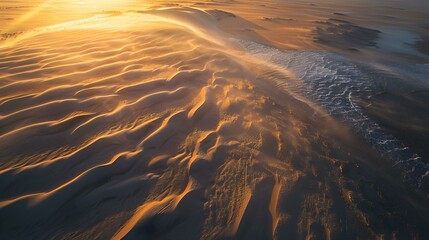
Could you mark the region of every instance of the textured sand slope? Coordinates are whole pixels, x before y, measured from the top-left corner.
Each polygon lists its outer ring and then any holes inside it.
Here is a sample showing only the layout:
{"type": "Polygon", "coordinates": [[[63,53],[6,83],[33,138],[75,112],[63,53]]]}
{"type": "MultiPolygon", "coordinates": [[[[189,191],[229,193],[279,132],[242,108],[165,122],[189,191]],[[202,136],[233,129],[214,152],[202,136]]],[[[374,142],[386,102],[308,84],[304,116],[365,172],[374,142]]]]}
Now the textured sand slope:
{"type": "Polygon", "coordinates": [[[262,81],[258,74],[234,54],[235,50],[227,42],[228,35],[215,27],[219,12],[205,12],[194,9],[172,9],[148,14],[130,13],[117,16],[100,16],[87,20],[55,26],[25,35],[0,49],[0,228],[0,239],[214,239],[335,238],[359,237],[364,238],[428,236],[423,227],[428,223],[428,209],[418,201],[408,200],[401,184],[378,172],[375,165],[384,163],[350,135],[345,128],[329,118],[313,118],[314,109],[278,88],[269,81],[262,81]],[[211,28],[203,30],[198,27],[198,20],[211,28]]]}

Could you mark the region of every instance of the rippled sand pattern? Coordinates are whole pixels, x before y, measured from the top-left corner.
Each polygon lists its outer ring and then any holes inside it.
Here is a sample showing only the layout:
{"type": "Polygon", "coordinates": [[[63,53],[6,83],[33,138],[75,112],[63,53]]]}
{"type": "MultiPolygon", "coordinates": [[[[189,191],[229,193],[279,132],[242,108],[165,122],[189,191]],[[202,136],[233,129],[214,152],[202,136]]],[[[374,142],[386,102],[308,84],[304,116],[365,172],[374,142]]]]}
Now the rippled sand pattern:
{"type": "Polygon", "coordinates": [[[258,87],[258,77],[225,48],[203,38],[183,25],[140,14],[127,14],[120,16],[100,17],[33,33],[0,50],[1,85],[0,90],[0,239],[223,239],[342,238],[357,236],[363,238],[426,236],[421,227],[428,221],[424,208],[417,203],[412,207],[392,181],[376,173],[372,165],[360,160],[375,154],[361,150],[348,136],[335,136],[330,129],[341,127],[328,118],[315,120],[308,117],[311,107],[291,96],[267,97],[265,87],[258,87]],[[339,146],[337,140],[348,141],[339,146]]]}

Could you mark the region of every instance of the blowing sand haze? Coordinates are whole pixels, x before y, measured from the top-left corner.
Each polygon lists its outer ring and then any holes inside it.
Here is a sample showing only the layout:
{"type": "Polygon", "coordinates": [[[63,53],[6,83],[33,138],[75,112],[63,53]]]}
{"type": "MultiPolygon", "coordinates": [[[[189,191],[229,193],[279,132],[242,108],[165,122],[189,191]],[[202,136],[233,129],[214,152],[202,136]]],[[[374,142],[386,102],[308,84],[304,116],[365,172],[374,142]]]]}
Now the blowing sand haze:
{"type": "Polygon", "coordinates": [[[429,41],[429,5],[423,1],[319,1],[281,0],[259,1],[248,0],[226,1],[101,1],[17,1],[5,0],[0,6],[0,239],[345,239],[429,239],[429,81],[429,55],[425,46],[429,41]]]}

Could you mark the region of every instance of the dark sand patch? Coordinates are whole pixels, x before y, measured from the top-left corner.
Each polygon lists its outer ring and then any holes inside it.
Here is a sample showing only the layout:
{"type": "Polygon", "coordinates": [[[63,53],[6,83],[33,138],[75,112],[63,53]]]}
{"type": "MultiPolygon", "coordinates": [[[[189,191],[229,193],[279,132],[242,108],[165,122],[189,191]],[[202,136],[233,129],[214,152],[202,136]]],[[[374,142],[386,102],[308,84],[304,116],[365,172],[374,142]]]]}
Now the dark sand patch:
{"type": "Polygon", "coordinates": [[[15,38],[22,34],[24,32],[15,32],[13,33],[4,33],[0,34],[0,41],[3,41],[8,39],[15,38]]]}
{"type": "Polygon", "coordinates": [[[339,19],[329,19],[323,22],[321,21],[317,22],[320,26],[314,30],[314,41],[322,44],[332,46],[343,49],[355,49],[361,47],[376,46],[376,41],[380,32],[380,31],[359,26],[345,20],[339,19]]]}
{"type": "Polygon", "coordinates": [[[261,19],[264,21],[279,23],[294,21],[296,19],[290,18],[274,17],[262,17],[261,19]]]}
{"type": "Polygon", "coordinates": [[[429,56],[429,37],[428,37],[426,38],[425,38],[420,41],[416,42],[415,46],[414,44],[415,49],[419,51],[424,54],[429,56]]]}
{"type": "Polygon", "coordinates": [[[401,95],[390,93],[385,93],[374,96],[369,100],[369,104],[364,109],[369,116],[377,122],[390,133],[403,142],[422,157],[422,159],[425,163],[429,163],[429,151],[428,147],[429,141],[429,127],[427,123],[429,122],[429,107],[427,104],[429,101],[429,90],[410,92],[408,95],[401,95]]]}
{"type": "Polygon", "coordinates": [[[235,14],[221,10],[217,9],[213,9],[215,10],[209,10],[208,12],[218,20],[220,20],[224,18],[236,18],[237,16],[235,14]]]}
{"type": "Polygon", "coordinates": [[[0,10],[6,10],[17,9],[21,9],[35,7],[33,6],[0,6],[0,10]]]}

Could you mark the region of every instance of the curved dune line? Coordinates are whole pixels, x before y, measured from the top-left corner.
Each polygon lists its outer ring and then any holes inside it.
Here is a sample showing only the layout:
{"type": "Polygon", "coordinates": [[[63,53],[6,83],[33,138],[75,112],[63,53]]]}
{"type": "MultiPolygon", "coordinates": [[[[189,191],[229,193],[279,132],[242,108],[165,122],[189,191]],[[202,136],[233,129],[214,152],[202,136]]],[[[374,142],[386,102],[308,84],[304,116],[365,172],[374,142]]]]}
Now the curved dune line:
{"type": "Polygon", "coordinates": [[[201,115],[201,112],[206,110],[208,102],[211,101],[209,102],[213,101],[213,97],[210,90],[210,87],[204,87],[201,91],[199,96],[197,97],[198,101],[196,105],[190,110],[188,114],[188,118],[191,119],[195,117],[199,117],[195,115],[201,115]]]}
{"type": "Polygon", "coordinates": [[[272,237],[275,238],[276,234],[277,227],[279,223],[280,219],[277,208],[280,195],[280,193],[282,185],[280,182],[278,175],[275,175],[275,183],[273,187],[270,203],[269,208],[272,218],[272,237]]]}
{"type": "Polygon", "coordinates": [[[78,114],[70,116],[56,120],[49,121],[36,123],[28,125],[27,126],[12,130],[2,135],[0,135],[0,139],[9,137],[11,135],[19,133],[20,131],[24,131],[31,128],[36,128],[44,126],[49,127],[47,128],[59,125],[75,119],[75,118],[79,118],[83,116],[89,116],[95,114],[93,113],[81,113],[79,114],[78,114]]]}
{"type": "Polygon", "coordinates": [[[160,140],[162,141],[166,139],[174,133],[170,132],[170,129],[175,129],[175,127],[179,126],[184,123],[186,112],[185,110],[180,110],[178,111],[173,113],[164,119],[160,127],[153,132],[141,141],[138,145],[138,147],[140,147],[144,149],[154,147],[160,147],[160,140]]]}
{"type": "Polygon", "coordinates": [[[117,98],[120,96],[116,94],[109,94],[107,95],[101,95],[85,98],[87,99],[83,99],[78,102],[83,103],[85,103],[96,100],[98,101],[102,99],[107,98],[109,100],[113,100],[111,99],[117,98]]]}
{"type": "MultiPolygon", "coordinates": [[[[73,156],[89,147],[93,145],[97,142],[117,135],[123,133],[127,132],[129,130],[134,128],[132,127],[128,128],[130,129],[123,129],[119,131],[112,133],[103,134],[95,137],[84,143],[84,144],[74,151],[70,153],[60,157],[51,159],[35,164],[31,164],[24,166],[15,168],[11,168],[5,169],[0,171],[0,175],[8,172],[15,172],[15,174],[19,174],[20,172],[24,172],[41,166],[46,168],[47,167],[51,164],[52,164],[58,161],[67,159],[73,156]]],[[[137,129],[139,128],[143,128],[143,127],[152,123],[158,119],[159,118],[155,118],[144,122],[138,126],[137,125],[137,129]]]]}
{"type": "Polygon", "coordinates": [[[171,98],[173,99],[186,97],[187,93],[188,95],[190,90],[184,87],[181,87],[173,91],[163,91],[147,95],[139,99],[134,102],[122,104],[112,111],[108,113],[102,114],[94,117],[90,119],[84,123],[76,127],[72,132],[72,134],[76,132],[79,128],[89,124],[94,121],[101,118],[111,117],[111,116],[120,112],[124,109],[133,106],[137,106],[138,109],[143,109],[152,106],[165,100],[171,98]]]}
{"type": "MultiPolygon", "coordinates": [[[[132,71],[122,72],[115,75],[99,79],[85,84],[86,83],[80,83],[78,84],[87,87],[91,87],[91,86],[105,82],[116,80],[120,77],[126,77],[128,73],[129,74],[134,73],[139,74],[142,76],[141,77],[145,74],[153,73],[157,71],[162,71],[160,69],[149,71],[147,71],[136,70],[132,71]]],[[[58,81],[63,77],[58,77],[60,78],[56,78],[48,80],[41,81],[37,80],[30,80],[18,82],[13,83],[6,86],[0,87],[0,91],[2,91],[7,92],[7,88],[11,88],[13,87],[19,89],[20,86],[26,86],[30,83],[28,82],[32,82],[35,84],[39,84],[42,82],[50,81],[54,84],[54,80],[57,85],[58,81]]],[[[73,81],[71,80],[65,79],[66,83],[67,82],[73,81]]],[[[71,78],[73,76],[66,76],[71,78]]]]}
{"type": "Polygon", "coordinates": [[[14,102],[12,101],[28,98],[33,96],[36,94],[22,94],[20,95],[7,96],[7,97],[1,99],[0,102],[0,106],[4,106],[3,105],[8,103],[9,102],[14,102]]]}
{"type": "MultiPolygon", "coordinates": [[[[65,76],[61,76],[59,77],[64,77],[68,75],[63,75],[65,76]]],[[[85,71],[82,72],[85,73],[85,71]]],[[[113,56],[112,58],[114,58],[113,56]]],[[[67,66],[66,64],[65,66],[67,66]]],[[[63,65],[62,67],[64,67],[63,65]]],[[[93,70],[92,68],[91,70],[93,70]]],[[[168,56],[168,55],[167,54],[167,56],[168,56]]],[[[103,61],[104,61],[104,60],[103,59],[103,61]]],[[[21,72],[21,74],[22,74],[22,73],[21,72]]]]}
{"type": "MultiPolygon", "coordinates": [[[[96,75],[97,72],[103,73],[106,69],[115,69],[114,66],[119,65],[123,65],[138,60],[120,60],[122,61],[108,62],[107,64],[93,67],[82,70],[76,70],[72,73],[58,74],[55,77],[46,79],[37,78],[35,79],[32,77],[26,77],[26,74],[32,76],[34,72],[18,74],[14,74],[12,78],[19,78],[23,80],[21,81],[15,82],[1,87],[0,90],[2,90],[7,87],[12,86],[16,84],[26,84],[30,82],[51,82],[54,80],[64,78],[79,78],[77,79],[87,78],[87,75],[96,75]],[[25,76],[19,76],[23,74],[25,76]]],[[[46,70],[42,68],[41,72],[46,72],[46,70]]],[[[147,57],[147,59],[153,59],[148,57],[147,57]]],[[[140,62],[143,59],[139,59],[140,62]]],[[[115,77],[111,75],[110,77],[115,77]]],[[[124,72],[120,72],[120,74],[124,72]]]]}
{"type": "Polygon", "coordinates": [[[200,85],[207,83],[204,80],[208,81],[211,77],[211,75],[208,69],[202,69],[204,70],[197,69],[193,69],[195,70],[180,71],[176,72],[173,77],[170,78],[166,81],[173,86],[178,85],[183,83],[192,82],[196,83],[195,82],[200,85]]]}
{"type": "Polygon", "coordinates": [[[166,212],[174,210],[180,202],[186,195],[195,190],[195,185],[190,178],[186,187],[183,192],[177,195],[173,194],[167,196],[160,200],[146,203],[142,206],[138,208],[132,218],[114,235],[112,239],[121,239],[125,238],[128,233],[140,222],[145,219],[158,212],[166,212]]]}
{"type": "MultiPolygon", "coordinates": [[[[212,54],[202,54],[198,56],[190,58],[182,59],[175,64],[172,65],[172,67],[176,67],[177,68],[191,64],[200,63],[209,61],[213,59],[219,58],[223,58],[226,56],[223,56],[219,53],[214,53],[212,54]]],[[[205,67],[206,69],[206,66],[205,67]]]]}
{"type": "Polygon", "coordinates": [[[34,52],[28,53],[24,55],[13,55],[6,57],[2,57],[0,60],[0,66],[5,68],[8,69],[15,66],[19,66],[28,65],[23,63],[28,63],[32,64],[37,63],[36,60],[41,60],[43,56],[39,56],[40,53],[43,53],[43,50],[35,49],[34,48],[34,52]]]}
{"type": "MultiPolygon", "coordinates": [[[[94,34],[90,36],[91,42],[86,39],[81,42],[72,42],[68,44],[64,45],[64,48],[59,47],[54,49],[50,48],[45,51],[48,53],[60,53],[67,50],[71,53],[79,53],[83,54],[92,50],[92,45],[95,48],[106,48],[110,46],[106,46],[100,47],[99,44],[102,43],[106,43],[106,37],[101,37],[100,38],[98,34],[94,34]],[[70,47],[70,45],[78,45],[75,47],[70,47]]],[[[144,37],[139,37],[139,35],[135,36],[131,36],[128,34],[124,34],[124,39],[120,40],[112,39],[108,39],[107,35],[107,43],[111,44],[116,42],[121,45],[118,47],[123,48],[128,46],[132,46],[134,45],[142,47],[149,45],[156,42],[156,43],[161,44],[165,42],[169,42],[169,39],[173,38],[173,36],[167,36],[166,39],[160,40],[153,37],[145,37],[148,38],[153,38],[152,40],[144,42],[135,42],[144,37]],[[127,40],[127,42],[133,42],[131,43],[123,44],[124,40],[127,40]]],[[[142,48],[139,50],[144,51],[158,50],[167,49],[172,46],[164,46],[160,45],[158,49],[154,47],[142,48]]],[[[109,35],[114,34],[110,31],[104,31],[109,35]]]]}
{"type": "MultiPolygon", "coordinates": [[[[59,102],[55,104],[55,100],[51,100],[44,103],[35,102],[36,106],[29,106],[29,109],[21,109],[19,113],[13,114],[9,114],[10,116],[2,120],[6,123],[13,127],[16,125],[20,125],[25,122],[31,117],[33,118],[34,122],[41,121],[49,121],[49,119],[55,119],[59,117],[67,115],[67,112],[86,110],[95,112],[99,112],[101,111],[93,108],[100,103],[100,99],[107,98],[106,101],[110,102],[115,99],[118,95],[113,94],[111,95],[104,95],[92,97],[78,101],[74,100],[59,102]],[[39,110],[50,110],[52,114],[48,116],[40,114],[37,114],[39,110]],[[56,106],[63,106],[57,108],[56,106]],[[54,105],[51,104],[54,103],[54,105]]],[[[16,104],[24,104],[28,101],[22,101],[16,104]]],[[[15,107],[15,104],[10,106],[6,106],[9,108],[15,107]]],[[[6,130],[10,127],[8,126],[3,129],[6,130]]],[[[24,99],[30,101],[31,103],[30,99],[24,99]]],[[[5,108],[7,107],[3,106],[5,108]]]]}
{"type": "Polygon", "coordinates": [[[119,88],[115,91],[116,93],[121,95],[124,94],[129,94],[133,92],[142,93],[155,90],[159,88],[167,86],[168,82],[166,79],[159,79],[157,80],[153,80],[142,82],[137,83],[135,84],[123,86],[119,88]]]}
{"type": "MultiPolygon", "coordinates": [[[[31,194],[17,198],[5,201],[0,202],[0,208],[3,208],[9,205],[13,204],[17,202],[26,200],[28,205],[36,205],[44,201],[50,197],[55,197],[59,198],[61,196],[54,195],[60,191],[62,191],[64,195],[62,201],[66,201],[69,197],[73,195],[73,192],[80,191],[81,188],[75,186],[73,191],[69,189],[68,191],[63,191],[68,187],[74,185],[88,185],[98,180],[96,175],[91,178],[90,172],[99,171],[105,170],[105,168],[112,165],[116,163],[116,161],[122,157],[130,157],[139,153],[139,151],[135,152],[124,152],[116,154],[109,162],[104,164],[98,165],[87,170],[86,170],[74,178],[67,182],[63,184],[48,192],[38,193],[31,194]],[[87,178],[87,181],[83,181],[82,178],[87,178]]],[[[54,211],[55,209],[51,207],[50,211],[54,211]]],[[[58,206],[58,202],[54,201],[58,206]]]]}
{"type": "Polygon", "coordinates": [[[168,59],[169,61],[172,57],[175,61],[173,62],[177,62],[180,58],[181,60],[180,55],[188,55],[193,54],[197,51],[196,50],[200,48],[201,47],[196,46],[192,49],[186,50],[173,52],[169,53],[162,54],[155,57],[152,57],[152,60],[158,62],[166,62],[168,65],[168,59]]]}
{"type": "Polygon", "coordinates": [[[241,204],[236,216],[234,219],[230,230],[229,233],[230,236],[234,236],[236,234],[241,222],[243,218],[243,216],[246,210],[250,200],[251,199],[252,191],[249,187],[246,187],[245,190],[244,197],[241,204]]]}
{"type": "Polygon", "coordinates": [[[50,97],[52,98],[58,96],[56,95],[60,95],[64,96],[65,94],[78,89],[80,89],[84,86],[77,84],[72,85],[70,84],[62,84],[64,85],[59,85],[47,88],[48,89],[43,90],[40,92],[36,93],[36,95],[32,96],[32,99],[35,100],[45,101],[50,97]]]}
{"type": "Polygon", "coordinates": [[[39,68],[44,70],[49,69],[55,69],[63,67],[80,65],[80,64],[84,65],[88,63],[96,64],[111,60],[118,60],[121,56],[132,55],[137,55],[143,53],[140,51],[136,51],[132,49],[136,45],[129,43],[131,44],[124,44],[121,48],[105,50],[107,49],[104,47],[97,47],[98,51],[92,51],[95,49],[86,49],[85,51],[72,53],[76,55],[65,58],[62,58],[56,61],[51,59],[44,58],[39,64],[43,63],[39,68]],[[87,58],[92,58],[84,63],[81,60],[87,58]],[[71,62],[73,60],[79,60],[79,63],[71,62]],[[126,51],[123,49],[130,49],[126,51]]]}
{"type": "Polygon", "coordinates": [[[83,93],[88,92],[89,92],[89,95],[96,95],[94,94],[98,92],[93,90],[104,90],[106,88],[115,88],[116,90],[116,86],[94,86],[92,87],[86,87],[79,90],[73,93],[75,96],[82,95],[86,95],[83,93]],[[91,91],[94,91],[94,93],[91,93],[91,91]]]}
{"type": "Polygon", "coordinates": [[[54,119],[60,118],[67,115],[71,111],[75,110],[79,111],[81,108],[80,104],[77,100],[73,99],[66,99],[57,101],[54,100],[46,103],[39,104],[35,106],[31,106],[26,109],[19,110],[19,113],[14,113],[4,116],[1,118],[4,123],[7,124],[4,129],[7,130],[11,127],[23,125],[21,123],[29,122],[31,117],[35,122],[40,121],[48,121],[54,119]],[[49,116],[41,114],[37,114],[39,111],[51,111],[51,115],[49,116]]]}
{"type": "MultiPolygon", "coordinates": [[[[1,63],[6,63],[5,60],[9,63],[15,62],[20,59],[32,60],[31,57],[36,58],[36,59],[41,58],[40,61],[34,63],[43,63],[63,59],[74,59],[77,57],[73,54],[82,54],[82,55],[94,53],[94,52],[101,53],[102,49],[109,50],[108,46],[100,46],[100,44],[107,40],[103,39],[100,39],[99,42],[96,42],[89,44],[87,40],[86,43],[74,49],[70,49],[65,46],[62,48],[58,47],[54,49],[50,48],[36,48],[34,52],[28,53],[24,55],[18,53],[16,54],[11,51],[10,56],[1,60],[1,63]],[[67,51],[69,55],[65,57],[59,57],[59,53],[67,51]],[[94,51],[94,49],[99,49],[100,51],[94,51]]],[[[125,44],[123,48],[135,45],[135,44],[128,43],[130,44],[125,44]]],[[[91,36],[92,38],[97,36],[91,36]]],[[[27,47],[30,48],[30,46],[27,47]]]]}
{"type": "MultiPolygon", "coordinates": [[[[52,38],[52,36],[57,34],[60,32],[52,32],[48,31],[44,32],[43,31],[36,35],[27,39],[20,41],[26,44],[22,47],[18,44],[19,46],[9,51],[11,55],[12,54],[19,54],[21,51],[31,49],[37,49],[41,48],[46,50],[48,52],[59,52],[57,48],[52,48],[53,45],[61,47],[61,51],[66,48],[75,49],[81,49],[77,46],[85,46],[108,39],[119,42],[120,40],[112,38],[112,34],[123,37],[127,38],[131,38],[130,34],[119,31],[99,30],[89,31],[85,31],[74,29],[66,29],[61,32],[62,38],[52,38]],[[46,40],[48,37],[49,41],[46,40]]],[[[4,48],[5,51],[8,48],[4,48]]]]}
{"type": "Polygon", "coordinates": [[[3,56],[1,60],[0,58],[0,62],[3,63],[3,61],[9,61],[12,57],[14,61],[19,60],[20,60],[24,57],[25,58],[41,51],[49,49],[49,43],[47,46],[43,47],[30,47],[31,44],[27,44],[29,45],[23,46],[21,47],[17,46],[14,48],[3,48],[2,50],[2,54],[3,56]]]}
{"type": "Polygon", "coordinates": [[[206,157],[206,159],[211,159],[213,155],[216,151],[220,145],[218,135],[216,131],[209,131],[202,135],[198,139],[195,144],[195,146],[192,152],[192,154],[187,164],[187,168],[190,172],[193,165],[199,158],[203,158],[206,157]],[[203,147],[207,148],[206,143],[208,141],[210,141],[210,137],[213,137],[211,136],[216,136],[216,142],[212,145],[214,146],[209,146],[208,145],[209,149],[203,149],[203,147]],[[201,156],[204,155],[206,156],[201,156]]]}
{"type": "Polygon", "coordinates": [[[0,120],[3,120],[12,116],[13,116],[24,113],[28,111],[42,108],[47,107],[54,107],[51,105],[53,105],[65,102],[75,102],[79,100],[77,99],[69,98],[71,99],[67,99],[55,100],[47,103],[43,103],[39,105],[27,108],[22,109],[10,114],[2,115],[0,115],[0,120]]]}
{"type": "MultiPolygon", "coordinates": [[[[95,70],[97,68],[108,66],[116,64],[126,64],[134,60],[128,61],[118,60],[123,59],[127,57],[131,51],[129,52],[122,52],[117,55],[111,55],[110,53],[106,53],[109,57],[105,58],[101,58],[98,60],[91,59],[84,61],[81,60],[86,58],[82,57],[79,57],[80,59],[79,63],[72,62],[70,63],[65,63],[62,65],[57,65],[48,67],[49,64],[56,64],[54,63],[48,63],[40,66],[38,70],[35,70],[27,72],[20,72],[20,74],[31,73],[31,74],[48,73],[51,71],[59,70],[68,67],[73,67],[75,71],[79,72],[84,73],[91,70],[95,70]]],[[[93,55],[89,55],[86,57],[96,57],[93,55]]],[[[9,75],[5,77],[10,77],[9,75]]]]}
{"type": "Polygon", "coordinates": [[[19,63],[15,65],[17,66],[12,66],[12,64],[8,63],[6,63],[4,64],[8,66],[3,68],[5,71],[0,76],[0,77],[5,78],[9,78],[11,75],[22,72],[29,72],[34,71],[34,70],[39,68],[39,66],[37,60],[40,60],[40,57],[35,57],[37,58],[32,59],[33,61],[26,63],[19,63]]]}
{"type": "MultiPolygon", "coordinates": [[[[64,58],[59,58],[61,60],[53,61],[44,57],[40,63],[45,63],[40,67],[46,69],[46,65],[54,65],[57,67],[68,66],[66,63],[74,59],[79,60],[86,58],[92,58],[90,62],[94,63],[101,62],[108,60],[118,60],[117,58],[123,55],[140,55],[145,53],[149,50],[144,47],[153,43],[151,42],[147,43],[136,45],[136,43],[131,43],[123,44],[118,48],[113,48],[101,47],[97,44],[95,48],[89,48],[81,47],[82,51],[70,52],[69,49],[64,49],[64,51],[69,51],[70,56],[71,54],[75,55],[64,58]],[[142,48],[137,51],[132,48],[138,48],[142,48]],[[98,49],[95,52],[94,49],[98,49]]],[[[78,64],[82,64],[81,60],[78,64]]]]}
{"type": "MultiPolygon", "coordinates": [[[[20,171],[16,173],[15,172],[14,176],[19,176],[22,174],[20,173],[25,173],[25,171],[20,171]]],[[[47,166],[42,166],[44,168],[39,169],[38,168],[39,175],[42,174],[43,174],[43,169],[47,166]]],[[[57,169],[61,169],[65,166],[57,166],[59,167],[51,168],[53,170],[57,169]]],[[[103,143],[99,146],[102,146],[109,142],[107,141],[106,143],[103,143]]],[[[71,160],[70,158],[68,166],[69,165],[70,165],[71,160]]],[[[33,174],[32,176],[38,176],[34,174],[33,174]]],[[[30,177],[30,175],[26,174],[29,175],[26,177],[30,177]]],[[[25,176],[21,176],[24,177],[25,179],[25,176]]],[[[57,176],[60,177],[62,176],[57,176]]],[[[56,178],[51,178],[54,179],[56,178]]],[[[107,156],[106,154],[105,156],[107,156]]],[[[77,158],[76,160],[78,160],[77,158]]],[[[89,165],[88,163],[87,165],[89,165]]],[[[11,182],[10,184],[12,184],[11,182]]],[[[25,185],[25,182],[24,183],[25,185]]],[[[28,186],[28,183],[27,184],[28,186]]]]}

